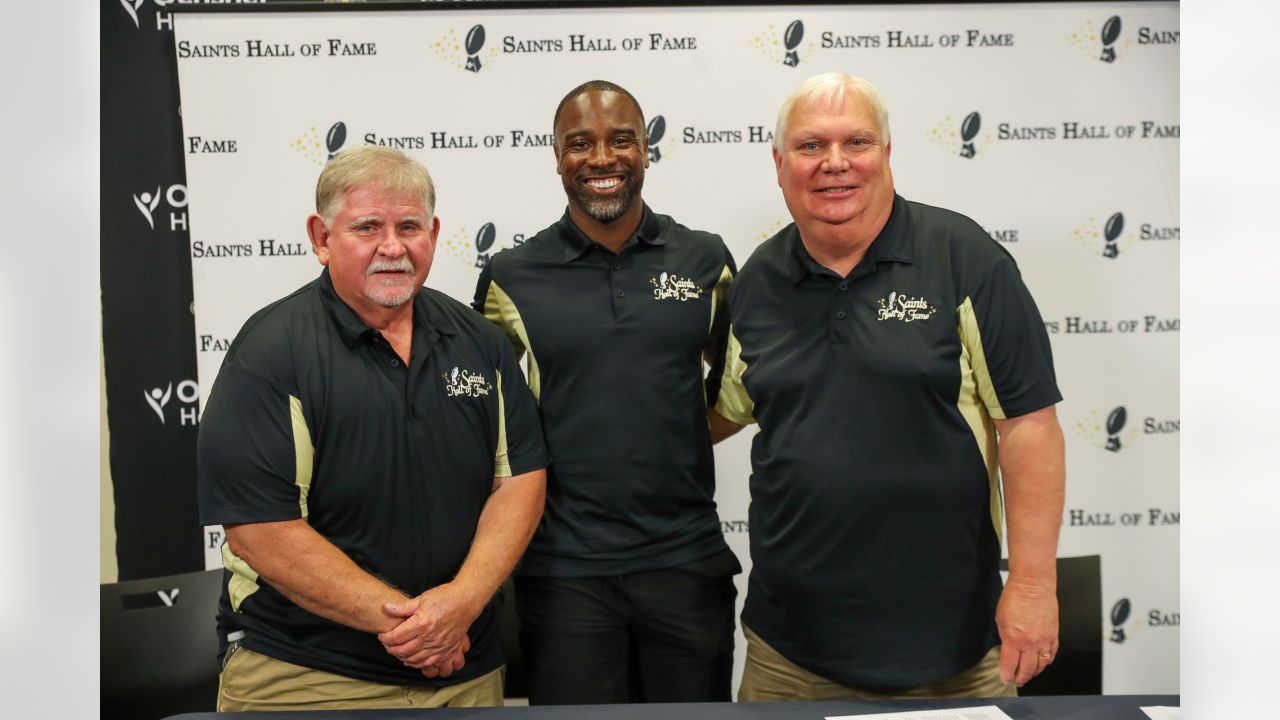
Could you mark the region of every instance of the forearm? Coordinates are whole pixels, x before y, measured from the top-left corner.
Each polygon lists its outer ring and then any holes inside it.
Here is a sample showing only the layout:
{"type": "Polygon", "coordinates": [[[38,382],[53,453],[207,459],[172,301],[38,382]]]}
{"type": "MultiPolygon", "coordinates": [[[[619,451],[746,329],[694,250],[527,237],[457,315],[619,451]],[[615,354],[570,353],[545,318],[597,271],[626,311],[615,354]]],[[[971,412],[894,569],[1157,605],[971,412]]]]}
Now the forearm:
{"type": "Polygon", "coordinates": [[[1008,542],[1010,582],[1037,584],[1050,591],[1056,590],[1056,554],[1065,493],[1065,465],[1063,436],[1054,408],[1050,407],[1016,418],[996,422],[1000,434],[999,449],[1000,466],[1004,485],[1008,542]]]}
{"type": "Polygon", "coordinates": [[[714,408],[707,412],[707,417],[712,443],[715,444],[733,435],[742,430],[745,426],[726,419],[718,412],[714,408]]]}
{"type": "Polygon", "coordinates": [[[478,615],[512,571],[527,547],[541,518],[545,501],[546,479],[545,470],[540,470],[498,480],[482,511],[471,548],[457,575],[450,584],[456,586],[468,598],[473,617],[478,615]]]}
{"type": "Polygon", "coordinates": [[[399,624],[400,620],[382,611],[384,603],[402,601],[407,596],[359,567],[338,548],[317,532],[303,519],[292,521],[230,525],[225,528],[231,551],[246,563],[273,587],[302,608],[316,615],[353,628],[373,633],[385,632],[399,624]]]}

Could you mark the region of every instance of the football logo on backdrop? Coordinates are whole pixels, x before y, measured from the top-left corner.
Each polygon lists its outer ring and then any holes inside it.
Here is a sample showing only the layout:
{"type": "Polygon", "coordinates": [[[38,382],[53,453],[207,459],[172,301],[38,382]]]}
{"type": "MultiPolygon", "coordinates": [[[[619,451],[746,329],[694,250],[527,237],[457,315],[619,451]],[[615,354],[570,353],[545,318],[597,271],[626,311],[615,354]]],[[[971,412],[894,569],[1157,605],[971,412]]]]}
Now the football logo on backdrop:
{"type": "Polygon", "coordinates": [[[790,22],[783,31],[779,32],[776,25],[771,24],[763,31],[751,38],[750,43],[752,47],[771,60],[790,67],[795,67],[810,55],[816,46],[813,42],[804,43],[805,28],[802,20],[797,19],[790,22]]]}
{"type": "Polygon", "coordinates": [[[478,72],[481,68],[482,64],[478,56],[478,54],[483,47],[485,40],[485,33],[483,25],[477,24],[470,29],[465,39],[465,50],[468,56],[465,66],[466,71],[478,72]]]}
{"type": "Polygon", "coordinates": [[[968,114],[961,124],[960,137],[962,144],[959,153],[961,157],[972,158],[976,152],[972,141],[976,137],[981,126],[981,118],[979,113],[975,111],[968,114]]]}
{"type": "Polygon", "coordinates": [[[1121,29],[1121,21],[1119,16],[1113,16],[1104,23],[1100,38],[1102,45],[1102,52],[1099,59],[1104,62],[1113,63],[1115,60],[1115,54],[1114,43],[1118,39],[1121,29]]]}
{"type": "Polygon", "coordinates": [[[1087,20],[1085,24],[1067,37],[1068,43],[1075,47],[1084,54],[1096,60],[1109,64],[1115,63],[1133,43],[1131,39],[1121,40],[1123,25],[1122,20],[1117,14],[1104,21],[1099,30],[1092,20],[1087,20]]]}
{"type": "MultiPolygon", "coordinates": [[[[497,231],[493,222],[484,222],[473,237],[466,227],[460,227],[441,242],[443,247],[448,254],[465,265],[481,269],[487,266],[494,254],[502,248],[497,241],[497,231]]],[[[519,245],[523,240],[523,235],[516,235],[512,240],[512,245],[519,245]]]]}
{"type": "Polygon", "coordinates": [[[498,48],[492,47],[485,51],[486,31],[483,25],[477,24],[469,29],[464,36],[460,36],[456,29],[450,29],[429,46],[432,53],[445,62],[461,70],[477,73],[485,66],[491,66],[498,53],[498,48]]]}
{"type": "Polygon", "coordinates": [[[1125,215],[1121,212],[1115,212],[1108,217],[1105,222],[1099,223],[1098,218],[1093,216],[1072,231],[1072,239],[1077,245],[1094,254],[1110,259],[1115,259],[1133,245],[1136,237],[1131,233],[1125,234],[1125,215]]]}
{"type": "Polygon", "coordinates": [[[786,54],[784,55],[783,64],[789,66],[794,67],[799,64],[799,60],[796,50],[803,38],[804,32],[804,27],[802,21],[798,19],[790,23],[783,35],[786,54]]]}
{"type": "Polygon", "coordinates": [[[1072,429],[1091,445],[1117,454],[1126,444],[1137,437],[1139,429],[1136,425],[1126,430],[1128,410],[1123,406],[1117,406],[1108,413],[1104,420],[1098,410],[1091,411],[1086,418],[1077,422],[1072,429]]]}
{"type": "Polygon", "coordinates": [[[655,163],[661,161],[661,151],[657,144],[662,140],[665,133],[666,127],[666,123],[665,118],[661,115],[656,115],[650,121],[646,129],[646,140],[648,148],[648,157],[650,162],[655,163]]]}
{"type": "Polygon", "coordinates": [[[342,148],[346,141],[348,132],[344,122],[339,121],[331,125],[322,140],[316,127],[311,127],[294,140],[292,147],[304,156],[320,165],[324,165],[336,155],[342,148]]]}
{"type": "Polygon", "coordinates": [[[1108,415],[1105,428],[1107,433],[1107,438],[1105,449],[1112,452],[1118,452],[1121,448],[1121,441],[1119,435],[1125,424],[1127,419],[1127,410],[1122,406],[1118,406],[1108,415]]]}
{"type": "Polygon", "coordinates": [[[949,115],[929,130],[928,137],[936,146],[953,155],[968,159],[972,159],[990,143],[992,137],[990,132],[982,133],[982,119],[979,111],[972,111],[957,121],[955,116],[949,115]]]}
{"type": "Polygon", "coordinates": [[[1112,627],[1110,641],[1119,644],[1124,643],[1126,639],[1124,630],[1121,626],[1127,621],[1131,613],[1131,604],[1128,598],[1122,598],[1113,605],[1110,614],[1110,619],[1112,627]]]}

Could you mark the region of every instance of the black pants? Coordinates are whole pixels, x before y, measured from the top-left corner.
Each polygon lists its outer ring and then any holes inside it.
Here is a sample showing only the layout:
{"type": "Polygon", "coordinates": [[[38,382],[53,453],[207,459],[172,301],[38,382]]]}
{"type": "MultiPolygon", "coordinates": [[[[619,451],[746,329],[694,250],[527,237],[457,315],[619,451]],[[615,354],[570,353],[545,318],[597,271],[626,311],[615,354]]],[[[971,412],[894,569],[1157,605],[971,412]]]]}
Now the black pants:
{"type": "Polygon", "coordinates": [[[520,639],[528,670],[531,705],[666,702],[730,702],[736,589],[732,577],[742,569],[732,551],[726,551],[674,568],[618,576],[578,578],[516,577],[516,605],[521,624],[520,639]]]}

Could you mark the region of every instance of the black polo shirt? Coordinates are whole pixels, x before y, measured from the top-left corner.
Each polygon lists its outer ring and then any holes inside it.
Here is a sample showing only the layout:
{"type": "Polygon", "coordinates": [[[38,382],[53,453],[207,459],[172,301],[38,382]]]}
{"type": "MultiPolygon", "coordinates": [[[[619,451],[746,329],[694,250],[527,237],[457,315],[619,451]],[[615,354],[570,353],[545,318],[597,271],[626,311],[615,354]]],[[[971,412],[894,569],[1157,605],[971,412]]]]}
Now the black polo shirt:
{"type": "MultiPolygon", "coordinates": [[[[251,316],[226,355],[203,413],[198,442],[198,484],[202,523],[232,524],[280,521],[302,518],[362,568],[411,596],[453,579],[466,556],[495,477],[517,475],[544,467],[547,458],[534,404],[506,338],[466,306],[426,287],[413,300],[413,341],[407,368],[379,332],[365,325],[335,292],[327,268],[317,280],[251,316]]],[[[490,672],[503,662],[494,607],[487,607],[469,631],[472,646],[463,669],[448,679],[428,679],[386,652],[376,636],[313,615],[287,599],[224,545],[225,584],[219,612],[220,636],[242,629],[244,646],[287,662],[374,682],[426,686],[451,685],[490,672]]]]}
{"type": "Polygon", "coordinates": [[[543,520],[518,570],[521,574],[564,577],[613,575],[672,567],[726,549],[714,502],[714,463],[705,412],[718,392],[727,324],[727,295],[736,267],[720,236],[687,228],[645,207],[641,226],[616,255],[586,237],[566,215],[522,245],[496,254],[480,276],[474,306],[500,326],[527,357],[530,385],[539,404],[553,464],[548,471],[548,498],[543,520]],[[702,358],[705,352],[715,365],[704,383],[702,358]]]}
{"type": "Polygon", "coordinates": [[[1049,342],[1041,318],[1011,256],[969,218],[895,197],[890,218],[859,264],[843,279],[810,258],[793,223],[761,245],[745,265],[732,292],[729,361],[717,410],[729,420],[760,425],[752,447],[750,539],[753,564],[742,621],[787,658],[827,679],[858,686],[906,686],[942,680],[970,668],[999,640],[993,616],[1000,593],[1002,510],[993,420],[1022,415],[1059,402],[1049,342]]]}

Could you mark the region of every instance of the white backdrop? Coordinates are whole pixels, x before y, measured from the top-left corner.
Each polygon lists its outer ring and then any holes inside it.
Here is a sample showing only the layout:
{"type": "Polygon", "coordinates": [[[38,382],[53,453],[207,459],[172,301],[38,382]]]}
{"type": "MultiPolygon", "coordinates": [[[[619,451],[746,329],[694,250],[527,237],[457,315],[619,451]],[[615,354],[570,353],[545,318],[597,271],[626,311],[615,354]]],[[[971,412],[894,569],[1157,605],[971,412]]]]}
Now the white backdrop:
{"type": "MultiPolygon", "coordinates": [[[[768,151],[776,111],[785,95],[804,77],[832,69],[863,76],[877,85],[889,106],[895,181],[903,196],[972,216],[1014,255],[1050,329],[1063,401],[1058,409],[1067,438],[1068,488],[1059,555],[1102,555],[1104,623],[1104,693],[1178,693],[1179,423],[1179,14],[1177,2],[917,6],[823,6],[611,9],[179,13],[175,27],[185,136],[200,389],[205,397],[231,339],[252,312],[313,279],[320,272],[304,234],[317,176],[330,151],[368,142],[399,146],[428,165],[438,185],[442,236],[428,284],[469,302],[479,270],[478,233],[492,223],[495,252],[555,221],[566,205],[549,144],[553,109],[566,91],[586,79],[605,78],[627,87],[641,101],[660,157],[647,171],[645,197],[651,206],[689,226],[721,233],[741,265],[755,246],[789,221],[768,151]]],[[[717,446],[718,503],[729,543],[749,568],[746,522],[749,432],[717,446]]],[[[208,565],[216,568],[220,528],[209,528],[208,565]]]]}

